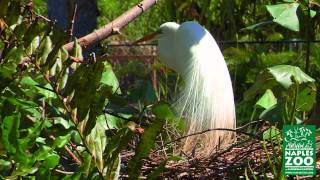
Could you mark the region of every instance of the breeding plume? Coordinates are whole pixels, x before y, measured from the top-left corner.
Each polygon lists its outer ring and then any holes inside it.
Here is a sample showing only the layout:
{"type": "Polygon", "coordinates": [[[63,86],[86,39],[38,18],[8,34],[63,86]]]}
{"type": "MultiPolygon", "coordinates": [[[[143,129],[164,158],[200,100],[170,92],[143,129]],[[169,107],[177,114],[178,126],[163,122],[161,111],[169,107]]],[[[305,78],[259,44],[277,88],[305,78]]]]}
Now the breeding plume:
{"type": "MultiPolygon", "coordinates": [[[[177,99],[175,107],[181,116],[185,117],[187,128],[185,133],[190,134],[200,132],[208,129],[223,128],[234,129],[236,120],[235,115],[235,110],[232,84],[228,70],[222,54],[215,40],[208,31],[196,22],[186,22],[180,25],[173,22],[168,22],[161,25],[156,37],[158,41],[158,51],[161,61],[169,67],[182,75],[184,82],[184,86],[182,91],[177,99]]],[[[230,131],[210,131],[204,134],[195,136],[191,136],[185,139],[183,150],[188,153],[196,148],[201,156],[209,156],[216,148],[218,144],[222,147],[228,144],[233,140],[234,134],[230,131]]],[[[150,38],[150,35],[138,41],[143,41],[150,38]]]]}

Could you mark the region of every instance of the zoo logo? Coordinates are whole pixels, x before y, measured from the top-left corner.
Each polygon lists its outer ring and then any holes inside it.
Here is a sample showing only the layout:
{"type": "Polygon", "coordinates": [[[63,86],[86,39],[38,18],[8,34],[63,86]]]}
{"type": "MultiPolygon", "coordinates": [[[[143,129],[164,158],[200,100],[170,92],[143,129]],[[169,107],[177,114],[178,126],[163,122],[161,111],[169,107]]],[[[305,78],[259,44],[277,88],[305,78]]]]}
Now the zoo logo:
{"type": "Polygon", "coordinates": [[[285,175],[315,175],[316,171],[315,162],[315,151],[316,147],[315,140],[315,126],[311,125],[284,125],[283,132],[283,160],[282,167],[285,175]]]}

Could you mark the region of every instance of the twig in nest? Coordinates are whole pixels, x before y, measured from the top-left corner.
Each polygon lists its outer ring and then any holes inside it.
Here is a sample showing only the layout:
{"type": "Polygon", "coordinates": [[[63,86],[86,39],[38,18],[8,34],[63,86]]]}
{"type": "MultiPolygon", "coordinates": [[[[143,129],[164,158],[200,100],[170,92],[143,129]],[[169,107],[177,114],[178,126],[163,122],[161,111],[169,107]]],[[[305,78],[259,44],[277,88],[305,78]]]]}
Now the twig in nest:
{"type": "Polygon", "coordinates": [[[67,175],[71,175],[75,173],[73,172],[64,171],[59,169],[58,169],[54,169],[55,172],[67,175]]]}
{"type": "MultiPolygon", "coordinates": [[[[210,131],[230,131],[242,134],[244,134],[253,138],[257,138],[260,137],[254,134],[241,131],[238,129],[234,129],[220,128],[216,128],[214,129],[209,129],[199,132],[186,135],[169,142],[166,143],[162,146],[165,146],[174,142],[176,142],[186,138],[192,136],[203,134],[210,131]]],[[[160,147],[153,151],[153,152],[157,151],[161,148],[163,147],[160,147]]]]}

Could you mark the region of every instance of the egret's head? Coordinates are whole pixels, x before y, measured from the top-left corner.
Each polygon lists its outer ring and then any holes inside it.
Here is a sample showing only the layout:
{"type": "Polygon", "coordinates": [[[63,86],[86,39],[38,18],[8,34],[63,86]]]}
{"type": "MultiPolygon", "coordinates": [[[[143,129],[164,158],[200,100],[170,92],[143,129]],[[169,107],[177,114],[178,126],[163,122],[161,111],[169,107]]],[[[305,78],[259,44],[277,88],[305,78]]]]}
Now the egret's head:
{"type": "Polygon", "coordinates": [[[167,22],[160,25],[160,27],[158,31],[157,30],[158,34],[157,39],[162,38],[160,37],[165,37],[172,36],[176,33],[180,25],[174,22],[167,22]]]}
{"type": "Polygon", "coordinates": [[[158,30],[152,33],[147,35],[140,39],[134,42],[133,43],[133,44],[137,44],[143,42],[153,40],[158,40],[162,38],[171,38],[175,33],[178,29],[180,25],[174,22],[166,22],[161,25],[158,30]]]}

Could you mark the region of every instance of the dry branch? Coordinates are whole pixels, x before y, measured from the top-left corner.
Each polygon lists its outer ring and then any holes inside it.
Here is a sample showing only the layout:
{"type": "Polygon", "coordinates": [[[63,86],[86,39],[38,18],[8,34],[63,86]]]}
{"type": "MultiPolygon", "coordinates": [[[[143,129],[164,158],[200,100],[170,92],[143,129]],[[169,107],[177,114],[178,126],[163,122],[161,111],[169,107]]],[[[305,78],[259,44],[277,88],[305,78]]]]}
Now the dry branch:
{"type": "MultiPolygon", "coordinates": [[[[98,42],[112,35],[119,33],[120,29],[121,29],[128,24],[145,11],[147,10],[154,5],[157,1],[158,0],[143,0],[143,1],[120,16],[100,29],[96,30],[89,34],[79,39],[79,44],[83,47],[85,48],[98,42]]],[[[64,45],[64,48],[69,51],[72,50],[73,46],[73,42],[71,42],[64,45]]]]}

